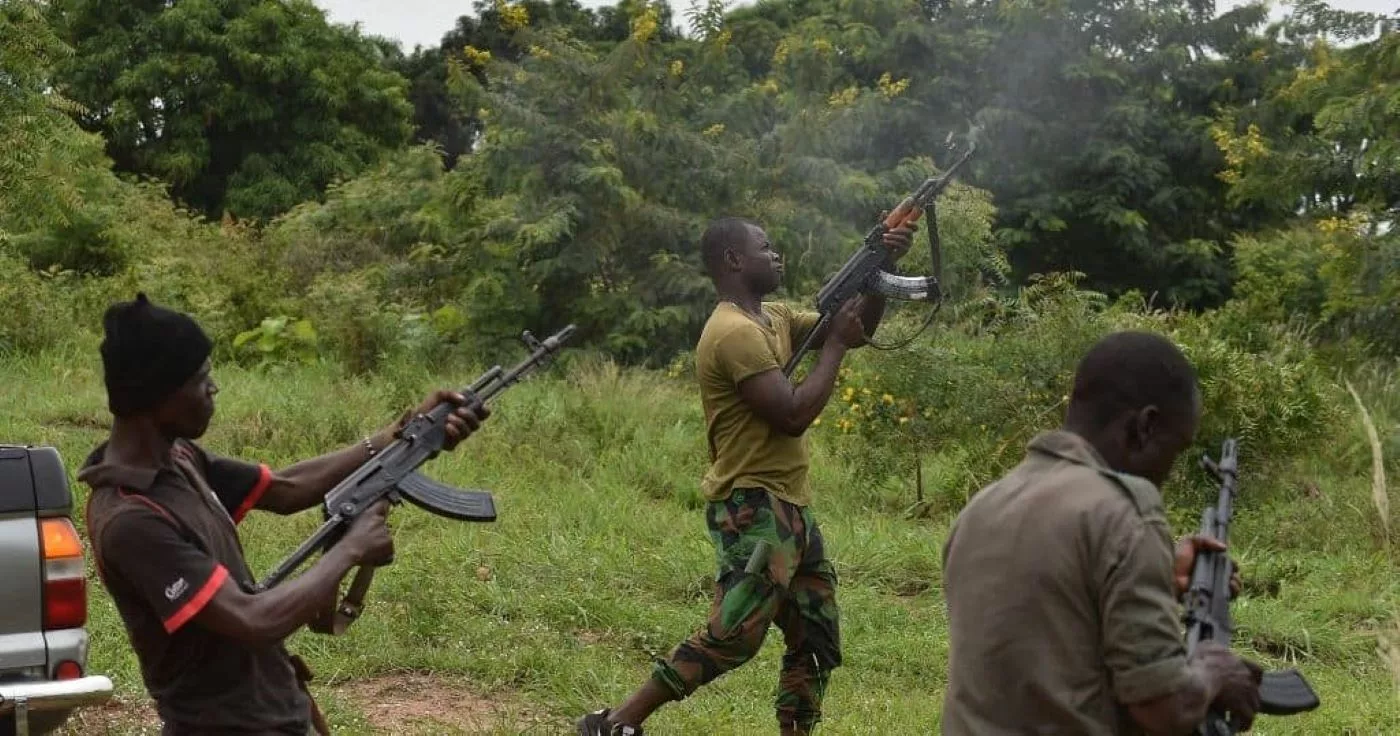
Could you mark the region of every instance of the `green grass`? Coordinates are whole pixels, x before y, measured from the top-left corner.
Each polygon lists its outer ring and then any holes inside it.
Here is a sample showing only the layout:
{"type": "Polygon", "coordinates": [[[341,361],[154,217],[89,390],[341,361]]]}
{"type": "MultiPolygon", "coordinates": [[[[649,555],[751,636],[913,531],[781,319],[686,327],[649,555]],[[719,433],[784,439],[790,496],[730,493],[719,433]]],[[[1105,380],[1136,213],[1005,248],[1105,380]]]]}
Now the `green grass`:
{"type": "MultiPolygon", "coordinates": [[[[582,712],[618,702],[648,675],[649,664],[704,621],[713,569],[696,486],[704,468],[705,439],[697,397],[689,383],[591,365],[576,365],[517,387],[502,397],[487,428],[457,451],[431,462],[426,472],[448,484],[494,490],[500,519],[489,526],[450,522],[409,506],[393,512],[398,562],[377,574],[365,615],[344,638],[298,633],[289,643],[318,673],[315,690],[339,734],[369,733],[367,703],[348,694],[354,682],[393,672],[427,673],[451,684],[434,708],[449,714],[468,692],[477,697],[519,704],[538,718],[513,730],[562,734],[582,712]]],[[[1377,650],[1377,634],[1395,623],[1394,573],[1371,502],[1369,457],[1361,426],[1307,456],[1266,459],[1248,456],[1232,550],[1243,565],[1245,592],[1235,606],[1238,647],[1272,667],[1298,666],[1324,700],[1320,711],[1291,719],[1260,717],[1256,734],[1379,734],[1400,732],[1400,713],[1390,672],[1377,650]]],[[[951,509],[909,519],[901,511],[914,503],[913,470],[886,479],[861,479],[838,451],[854,442],[825,424],[813,432],[816,512],[838,568],[845,663],[833,676],[822,734],[920,734],[937,732],[947,652],[938,560],[951,509]]],[[[465,384],[475,371],[392,370],[376,378],[349,378],[326,366],[265,373],[216,366],[220,406],[205,447],[279,466],[350,442],[387,421],[433,386],[465,384]]],[[[107,419],[95,349],[0,360],[0,441],[56,445],[71,471],[103,436],[107,419]]],[[[775,628],[759,657],[683,702],[665,707],[647,726],[651,734],[774,733],[771,705],[782,647],[775,628]]],[[[111,675],[123,700],[144,700],[137,666],[109,597],[91,575],[91,670],[111,675]]],[[[255,514],[241,527],[250,563],[260,577],[319,523],[317,511],[289,518],[255,514]]],[[[1178,534],[1195,525],[1201,494],[1166,490],[1178,534]]],[[[957,498],[970,489],[930,487],[926,492],[957,498]]],[[[926,460],[925,482],[949,482],[926,460]]],[[[87,488],[74,483],[79,517],[87,488]]]]}

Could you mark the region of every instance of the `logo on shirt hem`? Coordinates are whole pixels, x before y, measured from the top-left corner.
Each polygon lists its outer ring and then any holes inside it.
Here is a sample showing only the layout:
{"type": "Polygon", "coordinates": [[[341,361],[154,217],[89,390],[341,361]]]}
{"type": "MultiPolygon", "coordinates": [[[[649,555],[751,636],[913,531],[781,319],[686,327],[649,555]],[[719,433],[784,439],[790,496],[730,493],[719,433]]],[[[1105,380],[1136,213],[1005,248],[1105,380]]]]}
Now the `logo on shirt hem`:
{"type": "Polygon", "coordinates": [[[183,594],[188,588],[188,584],[183,577],[178,579],[173,583],[165,588],[164,592],[167,600],[173,601],[183,594]]]}

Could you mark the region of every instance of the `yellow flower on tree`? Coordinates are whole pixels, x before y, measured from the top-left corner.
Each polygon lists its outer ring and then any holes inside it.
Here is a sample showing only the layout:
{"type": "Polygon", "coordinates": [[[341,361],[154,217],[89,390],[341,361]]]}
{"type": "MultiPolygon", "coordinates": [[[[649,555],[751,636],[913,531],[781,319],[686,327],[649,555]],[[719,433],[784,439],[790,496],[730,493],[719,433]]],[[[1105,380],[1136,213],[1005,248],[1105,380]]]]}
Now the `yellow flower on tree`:
{"type": "Polygon", "coordinates": [[[635,18],[631,23],[632,36],[638,44],[646,44],[654,37],[658,26],[658,19],[657,12],[654,7],[648,6],[645,11],[635,18]]]}
{"type": "Polygon", "coordinates": [[[492,58],[489,50],[479,49],[473,46],[469,45],[464,48],[463,54],[471,66],[480,67],[484,67],[492,58]]]}
{"type": "Polygon", "coordinates": [[[829,106],[836,108],[848,107],[854,104],[860,93],[859,88],[854,85],[838,92],[834,93],[829,97],[828,102],[829,106]]]}
{"type": "Polygon", "coordinates": [[[908,88],[909,82],[907,78],[897,81],[893,81],[890,72],[884,72],[877,82],[877,86],[881,93],[888,99],[892,99],[900,95],[908,88]]]}
{"type": "Polygon", "coordinates": [[[527,8],[520,4],[510,4],[502,0],[495,0],[494,5],[501,19],[501,25],[504,29],[513,31],[526,27],[529,23],[529,16],[527,8]]]}
{"type": "Polygon", "coordinates": [[[779,41],[775,49],[772,61],[775,66],[780,65],[787,60],[790,50],[790,46],[787,38],[779,41]]]}

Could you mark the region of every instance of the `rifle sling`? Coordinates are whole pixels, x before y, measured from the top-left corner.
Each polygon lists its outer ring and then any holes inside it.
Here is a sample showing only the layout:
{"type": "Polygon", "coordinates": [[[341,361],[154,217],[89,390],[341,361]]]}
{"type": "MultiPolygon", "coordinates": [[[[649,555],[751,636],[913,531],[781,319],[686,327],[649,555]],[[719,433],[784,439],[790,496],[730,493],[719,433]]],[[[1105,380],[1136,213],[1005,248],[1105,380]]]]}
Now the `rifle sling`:
{"type": "Polygon", "coordinates": [[[307,626],[313,632],[338,636],[344,633],[348,628],[360,615],[363,609],[363,600],[372,582],[374,566],[360,566],[348,590],[340,603],[326,610],[307,626]]]}
{"type": "Polygon", "coordinates": [[[329,725],[311,692],[308,684],[314,677],[309,667],[299,655],[289,655],[296,676],[297,682],[309,701],[312,719],[312,724],[315,731],[320,736],[331,736],[329,725]]]}

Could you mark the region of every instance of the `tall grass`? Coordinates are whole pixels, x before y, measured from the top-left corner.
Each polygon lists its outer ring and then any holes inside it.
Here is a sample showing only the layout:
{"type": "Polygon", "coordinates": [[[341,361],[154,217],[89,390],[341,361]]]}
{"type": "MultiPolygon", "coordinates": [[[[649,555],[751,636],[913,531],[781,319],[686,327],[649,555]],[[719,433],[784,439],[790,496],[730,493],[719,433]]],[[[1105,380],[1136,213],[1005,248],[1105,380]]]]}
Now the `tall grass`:
{"type": "MultiPolygon", "coordinates": [[[[501,518],[493,524],[458,524],[406,506],[393,512],[397,563],[377,574],[365,614],[344,638],[298,633],[289,643],[318,673],[314,687],[338,733],[453,732],[440,722],[374,730],[359,683],[376,676],[426,678],[468,690],[473,698],[520,704],[534,715],[499,732],[565,733],[572,717],[620,699],[647,676],[650,663],[703,622],[714,573],[697,487],[707,454],[698,398],[689,377],[622,369],[606,361],[576,355],[502,396],[488,425],[456,452],[434,460],[425,470],[443,483],[495,491],[501,518]]],[[[937,732],[947,652],[939,557],[949,520],[966,497],[1019,459],[1026,436],[1057,424],[1072,350],[1018,369],[1040,336],[1030,328],[970,337],[949,328],[925,352],[860,354],[841,390],[860,384],[932,360],[952,384],[934,382],[903,394],[939,407],[937,427],[878,416],[843,431],[836,420],[852,413],[838,396],[811,434],[817,514],[839,574],[845,664],[833,676],[822,734],[921,734],[937,732]],[[916,458],[922,458],[925,506],[914,515],[916,458]]],[[[1278,393],[1261,401],[1310,401],[1314,391],[1328,406],[1309,437],[1300,424],[1263,415],[1248,425],[1256,441],[1243,446],[1241,492],[1231,549],[1243,568],[1245,590],[1234,605],[1236,647],[1270,667],[1298,666],[1320,692],[1322,709],[1294,718],[1260,718],[1255,731],[1264,734],[1400,733],[1400,702],[1389,696],[1392,669],[1376,645],[1395,618],[1394,572],[1376,510],[1374,450],[1380,427],[1359,440],[1353,423],[1331,421],[1345,390],[1291,364],[1258,361],[1212,374],[1221,386],[1206,410],[1241,418],[1253,416],[1239,381],[1258,381],[1278,393]]],[[[460,363],[388,362],[377,374],[357,374],[328,363],[263,369],[218,365],[219,411],[204,444],[213,450],[282,465],[356,440],[435,387],[462,385],[480,368],[460,363]]],[[[94,343],[83,342],[37,354],[0,358],[0,440],[56,445],[73,471],[85,453],[105,436],[106,416],[94,343]]],[[[782,637],[775,630],[758,658],[684,702],[667,707],[647,726],[651,734],[770,733],[782,637]]],[[[92,575],[92,670],[112,675],[123,701],[144,701],[138,669],[110,600],[92,575]]],[[[240,528],[254,573],[263,574],[319,523],[318,513],[287,517],[254,514],[240,528]]],[[[1182,467],[1164,493],[1179,534],[1190,529],[1210,486],[1203,476],[1182,467]]],[[[1386,408],[1393,397],[1372,381],[1356,391],[1386,408]]],[[[449,697],[428,710],[448,714],[467,703],[449,697]]],[[[113,733],[140,732],[131,722],[111,720],[113,733]]],[[[1111,323],[1078,326],[1083,341],[1111,323]]],[[[1231,367],[1226,346],[1214,363],[1231,367]]],[[[476,356],[506,363],[516,355],[476,356]]],[[[86,719],[74,733],[101,727],[86,719]]],[[[80,517],[85,488],[75,485],[80,517]]]]}

